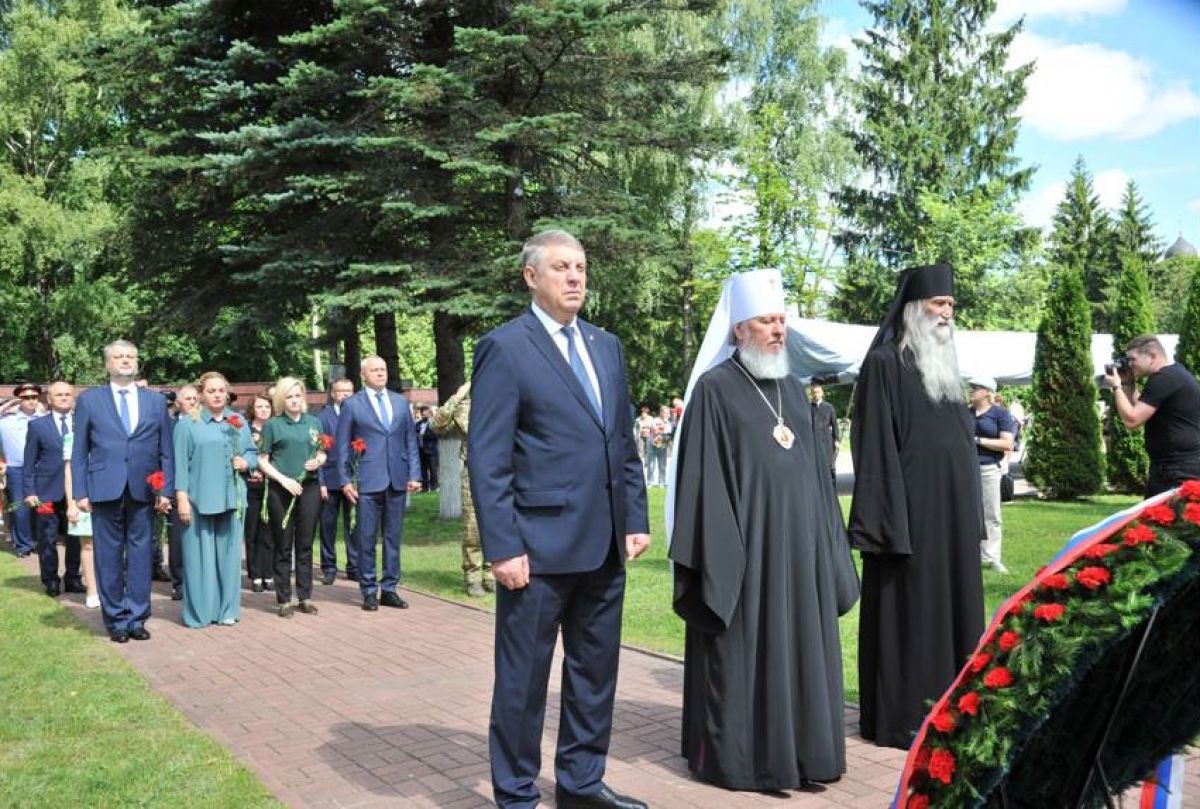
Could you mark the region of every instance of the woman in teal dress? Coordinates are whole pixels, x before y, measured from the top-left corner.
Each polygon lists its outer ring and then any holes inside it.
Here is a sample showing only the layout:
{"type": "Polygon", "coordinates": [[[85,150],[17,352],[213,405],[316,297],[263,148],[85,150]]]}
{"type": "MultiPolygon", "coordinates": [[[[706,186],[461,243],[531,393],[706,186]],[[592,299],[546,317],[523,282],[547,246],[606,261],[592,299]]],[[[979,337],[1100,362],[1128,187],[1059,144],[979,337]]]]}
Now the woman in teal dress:
{"type": "Polygon", "coordinates": [[[230,626],[238,621],[240,610],[241,554],[247,494],[242,473],[257,467],[257,452],[249,430],[241,417],[227,407],[227,382],[221,374],[209,371],[197,381],[202,406],[180,417],[174,432],[177,514],[184,526],[182,545],[184,585],[182,615],[185,625],[198,629],[214,623],[230,626]]]}

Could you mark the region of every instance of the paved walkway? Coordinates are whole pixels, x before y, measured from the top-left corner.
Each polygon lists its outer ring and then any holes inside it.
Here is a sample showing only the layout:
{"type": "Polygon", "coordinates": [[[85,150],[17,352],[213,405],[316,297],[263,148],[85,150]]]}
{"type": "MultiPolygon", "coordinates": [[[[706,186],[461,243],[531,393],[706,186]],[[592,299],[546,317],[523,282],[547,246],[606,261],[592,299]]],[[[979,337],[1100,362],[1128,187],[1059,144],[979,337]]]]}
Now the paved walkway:
{"type": "MultiPolygon", "coordinates": [[[[288,807],[483,807],[492,805],[486,735],[492,672],[492,615],[488,612],[405,590],[411,609],[361,612],[357,586],[339,579],[333,587],[316,586],[321,615],[279,619],[271,610],[274,595],[245,593],[240,625],[189,631],[180,624],[178,602],[170,602],[165,585],[155,584],[150,642],[111,645],[198,727],[229,748],[288,807]]],[[[900,751],[876,748],[858,739],[855,710],[846,709],[848,772],[839,782],[816,791],[770,795],[729,792],[693,781],[678,751],[682,666],[676,660],[627,649],[622,655],[607,782],[656,806],[716,809],[786,805],[798,809],[825,807],[884,807],[890,800],[904,756],[900,751]]],[[[553,806],[553,745],[558,719],[558,689],[552,680],[544,741],[542,793],[553,806]]],[[[103,638],[99,611],[84,610],[81,596],[69,595],[59,600],[103,638]]],[[[1189,760],[1187,805],[1200,806],[1200,759],[1189,760]]],[[[36,576],[36,563],[29,559],[26,567],[36,576]]]]}

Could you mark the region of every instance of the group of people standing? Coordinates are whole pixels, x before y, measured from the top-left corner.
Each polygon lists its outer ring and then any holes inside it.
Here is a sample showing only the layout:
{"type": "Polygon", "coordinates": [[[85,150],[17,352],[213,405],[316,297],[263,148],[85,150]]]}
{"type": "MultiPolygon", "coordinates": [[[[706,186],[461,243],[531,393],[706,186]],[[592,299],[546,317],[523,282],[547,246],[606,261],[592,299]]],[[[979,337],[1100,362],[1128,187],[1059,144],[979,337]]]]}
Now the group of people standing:
{"type": "Polygon", "coordinates": [[[671,454],[675,429],[682,412],[682,399],[676,399],[673,405],[662,405],[658,407],[657,414],[652,414],[650,405],[642,405],[639,414],[634,420],[634,431],[638,452],[642,462],[647,485],[653,487],[666,487],[668,463],[671,454]]]}

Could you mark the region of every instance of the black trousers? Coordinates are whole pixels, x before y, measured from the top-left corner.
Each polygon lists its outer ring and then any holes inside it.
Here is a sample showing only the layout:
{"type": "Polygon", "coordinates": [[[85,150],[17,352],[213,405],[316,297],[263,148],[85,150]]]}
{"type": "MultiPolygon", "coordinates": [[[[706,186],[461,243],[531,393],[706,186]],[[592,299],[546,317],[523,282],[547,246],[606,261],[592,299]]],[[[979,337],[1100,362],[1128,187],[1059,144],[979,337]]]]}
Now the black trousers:
{"type": "Polygon", "coordinates": [[[1178,486],[1188,479],[1200,479],[1200,456],[1178,456],[1166,459],[1151,459],[1145,496],[1148,498],[1178,486]]]}
{"type": "Polygon", "coordinates": [[[247,486],[247,506],[244,525],[244,539],[247,576],[252,582],[257,579],[271,579],[273,575],[275,550],[274,539],[269,525],[261,520],[261,509],[266,490],[265,485],[247,486]]]}
{"type": "Polygon", "coordinates": [[[312,551],[320,503],[319,484],[315,478],[304,481],[302,494],[296,499],[273,480],[269,485],[268,502],[270,525],[274,548],[274,585],[278,603],[283,604],[289,602],[291,595],[291,578],[290,571],[294,562],[297,596],[299,600],[310,599],[312,592],[312,551]],[[286,528],[283,523],[289,507],[295,499],[286,528]]]}
{"type": "Polygon", "coordinates": [[[41,515],[31,509],[35,540],[38,553],[40,576],[43,586],[59,585],[62,580],[68,585],[82,584],[80,542],[79,537],[67,534],[66,501],[62,499],[53,503],[55,513],[48,515],[41,515]],[[57,544],[60,537],[64,539],[66,548],[65,567],[65,575],[59,576],[57,544]]]}
{"type": "Polygon", "coordinates": [[[439,458],[438,453],[421,450],[419,454],[422,477],[423,489],[426,491],[432,491],[437,489],[439,485],[438,478],[438,462],[439,458]]]}

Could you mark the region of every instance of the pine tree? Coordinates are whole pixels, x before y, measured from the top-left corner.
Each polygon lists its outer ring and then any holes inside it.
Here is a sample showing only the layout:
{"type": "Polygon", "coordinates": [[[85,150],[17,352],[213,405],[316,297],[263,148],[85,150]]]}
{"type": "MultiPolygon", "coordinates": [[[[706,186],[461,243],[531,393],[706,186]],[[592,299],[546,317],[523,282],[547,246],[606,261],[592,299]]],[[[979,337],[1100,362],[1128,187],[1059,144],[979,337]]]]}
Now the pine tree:
{"type": "Polygon", "coordinates": [[[1200,375],[1200,261],[1192,259],[1193,267],[1184,312],[1174,359],[1194,375],[1200,375]]]}
{"type": "MultiPolygon", "coordinates": [[[[1122,272],[1117,286],[1112,318],[1113,360],[1125,357],[1125,348],[1133,338],[1154,331],[1148,283],[1141,255],[1130,251],[1121,251],[1122,272]]],[[[1105,393],[1109,406],[1106,422],[1107,445],[1106,462],[1106,476],[1110,487],[1118,491],[1136,493],[1144,491],[1149,465],[1142,429],[1132,430],[1126,428],[1111,400],[1111,393],[1105,393]]]]}
{"type": "MultiPolygon", "coordinates": [[[[847,224],[837,238],[852,267],[865,260],[893,269],[912,262],[917,232],[927,218],[919,202],[923,191],[952,204],[965,195],[984,193],[997,196],[1018,194],[1029,186],[1033,169],[1019,166],[1014,151],[1020,120],[1017,112],[1025,96],[1024,82],[1033,69],[1029,64],[1009,71],[1005,66],[1012,41],[1021,29],[1021,22],[994,33],[984,27],[997,6],[995,0],[965,0],[951,4],[937,0],[867,0],[862,4],[874,16],[874,24],[857,44],[864,57],[858,89],[862,123],[852,135],[860,161],[876,183],[871,187],[848,186],[837,194],[840,210],[847,224]]],[[[849,282],[837,291],[840,300],[863,292],[849,282]]],[[[868,319],[875,323],[882,314],[880,310],[868,319]]]]}
{"type": "Polygon", "coordinates": [[[1052,499],[1070,499],[1095,493],[1101,488],[1103,471],[1091,352],[1091,323],[1080,270],[1071,266],[1060,268],[1054,280],[1038,332],[1034,367],[1032,412],[1034,417],[1025,472],[1036,486],[1052,499]]]}
{"type": "Polygon", "coordinates": [[[1051,260],[1060,266],[1081,268],[1086,299],[1089,303],[1093,327],[1100,332],[1110,331],[1110,302],[1112,290],[1119,275],[1119,264],[1114,247],[1113,225],[1109,216],[1103,209],[1093,188],[1092,177],[1080,155],[1074,163],[1063,198],[1057,207],[1053,219],[1049,253],[1051,260]]]}
{"type": "Polygon", "coordinates": [[[1131,253],[1136,256],[1147,273],[1160,256],[1163,249],[1162,241],[1156,235],[1148,204],[1144,202],[1135,182],[1131,179],[1127,183],[1123,193],[1120,205],[1115,217],[1114,248],[1117,253],[1131,253]]]}

